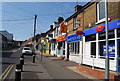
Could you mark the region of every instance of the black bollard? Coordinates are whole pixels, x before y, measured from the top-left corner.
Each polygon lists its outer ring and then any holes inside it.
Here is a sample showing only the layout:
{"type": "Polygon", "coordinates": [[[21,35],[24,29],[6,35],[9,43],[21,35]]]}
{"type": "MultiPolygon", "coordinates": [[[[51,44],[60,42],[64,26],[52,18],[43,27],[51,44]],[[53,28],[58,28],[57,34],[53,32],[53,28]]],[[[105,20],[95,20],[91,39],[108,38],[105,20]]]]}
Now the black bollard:
{"type": "Polygon", "coordinates": [[[15,81],[21,81],[21,64],[17,64],[16,66],[15,73],[15,81]]]}
{"type": "Polygon", "coordinates": [[[24,65],[24,55],[21,55],[20,60],[20,64],[23,65],[24,65]]]}
{"type": "Polygon", "coordinates": [[[33,63],[35,63],[35,54],[33,54],[33,63]]]}

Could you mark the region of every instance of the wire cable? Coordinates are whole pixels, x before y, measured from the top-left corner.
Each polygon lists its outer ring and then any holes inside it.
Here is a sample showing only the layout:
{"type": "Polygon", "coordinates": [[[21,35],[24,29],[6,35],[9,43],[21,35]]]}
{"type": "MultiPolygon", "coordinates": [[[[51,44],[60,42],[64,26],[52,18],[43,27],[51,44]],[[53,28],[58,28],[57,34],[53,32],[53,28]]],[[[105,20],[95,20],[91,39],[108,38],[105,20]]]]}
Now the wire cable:
{"type": "Polygon", "coordinates": [[[35,18],[30,18],[28,19],[21,19],[9,20],[0,20],[1,21],[19,21],[30,20],[34,19],[35,18]]]}

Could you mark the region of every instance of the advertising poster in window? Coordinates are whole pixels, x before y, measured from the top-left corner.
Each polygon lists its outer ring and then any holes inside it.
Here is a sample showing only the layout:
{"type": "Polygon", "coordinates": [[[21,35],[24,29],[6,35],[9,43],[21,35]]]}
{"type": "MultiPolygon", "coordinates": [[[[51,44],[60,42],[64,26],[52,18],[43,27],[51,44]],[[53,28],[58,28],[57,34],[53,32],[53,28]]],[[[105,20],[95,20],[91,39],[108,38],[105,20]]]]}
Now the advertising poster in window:
{"type": "MultiPolygon", "coordinates": [[[[107,53],[109,53],[109,57],[115,57],[115,44],[110,44],[108,45],[109,47],[108,48],[109,52],[107,53]]],[[[103,45],[103,56],[106,56],[106,45],[103,45]]]]}

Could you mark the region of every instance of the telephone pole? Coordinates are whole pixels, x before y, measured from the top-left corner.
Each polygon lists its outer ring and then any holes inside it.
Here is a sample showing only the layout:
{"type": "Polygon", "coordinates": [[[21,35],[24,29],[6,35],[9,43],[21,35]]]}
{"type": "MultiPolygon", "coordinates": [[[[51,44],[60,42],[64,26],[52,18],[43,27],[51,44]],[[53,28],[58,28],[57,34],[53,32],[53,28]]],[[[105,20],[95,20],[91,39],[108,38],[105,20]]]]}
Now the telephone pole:
{"type": "Polygon", "coordinates": [[[35,15],[34,18],[34,48],[33,59],[33,63],[35,63],[35,56],[36,44],[36,23],[37,15],[35,15]]]}
{"type": "Polygon", "coordinates": [[[35,15],[34,18],[34,48],[36,51],[36,23],[37,15],[35,15]]]}

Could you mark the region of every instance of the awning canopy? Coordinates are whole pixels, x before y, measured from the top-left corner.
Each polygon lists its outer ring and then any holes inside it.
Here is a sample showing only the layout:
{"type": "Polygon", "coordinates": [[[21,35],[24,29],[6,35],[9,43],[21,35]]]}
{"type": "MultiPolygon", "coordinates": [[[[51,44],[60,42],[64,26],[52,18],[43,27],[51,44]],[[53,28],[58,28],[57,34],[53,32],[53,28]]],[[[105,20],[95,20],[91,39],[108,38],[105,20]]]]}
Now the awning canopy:
{"type": "Polygon", "coordinates": [[[49,43],[53,43],[56,42],[56,39],[53,39],[49,40],[49,43]]]}
{"type": "Polygon", "coordinates": [[[42,43],[39,42],[36,43],[37,45],[42,43]]]}

